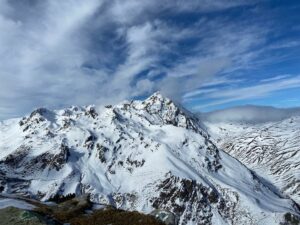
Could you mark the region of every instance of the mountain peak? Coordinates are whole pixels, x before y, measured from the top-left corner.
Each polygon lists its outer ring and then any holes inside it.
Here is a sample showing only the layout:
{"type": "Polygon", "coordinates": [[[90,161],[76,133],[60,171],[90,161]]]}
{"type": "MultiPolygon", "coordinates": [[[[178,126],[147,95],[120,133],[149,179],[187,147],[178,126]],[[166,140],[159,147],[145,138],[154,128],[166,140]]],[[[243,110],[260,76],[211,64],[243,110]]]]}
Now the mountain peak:
{"type": "Polygon", "coordinates": [[[259,178],[238,161],[217,148],[213,141],[203,129],[197,117],[157,92],[144,101],[135,101],[114,106],[98,111],[92,106],[53,111],[42,108],[36,110],[18,124],[14,121],[7,121],[0,125],[0,192],[34,197],[45,201],[59,195],[89,195],[92,202],[132,211],[136,210],[146,213],[153,211],[170,212],[179,221],[177,225],[196,224],[253,224],[253,221],[265,220],[257,225],[268,224],[275,225],[278,217],[286,212],[295,215],[299,214],[292,201],[279,196],[259,178]]]}
{"type": "Polygon", "coordinates": [[[153,93],[149,98],[154,97],[161,98],[165,98],[161,93],[160,91],[157,91],[153,93]]]}
{"type": "Polygon", "coordinates": [[[147,102],[153,102],[151,103],[160,102],[173,102],[170,99],[161,94],[162,93],[158,91],[156,92],[155,92],[144,101],[147,102]]]}

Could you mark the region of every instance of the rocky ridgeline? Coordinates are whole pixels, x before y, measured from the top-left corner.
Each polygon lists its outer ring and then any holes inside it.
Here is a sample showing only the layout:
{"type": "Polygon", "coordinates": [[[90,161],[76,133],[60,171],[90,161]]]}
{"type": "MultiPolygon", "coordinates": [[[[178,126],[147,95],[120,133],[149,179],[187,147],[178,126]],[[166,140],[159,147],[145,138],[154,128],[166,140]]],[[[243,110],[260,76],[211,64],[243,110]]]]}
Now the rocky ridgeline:
{"type": "Polygon", "coordinates": [[[300,149],[299,145],[300,139],[300,117],[293,117],[277,122],[271,122],[260,124],[240,124],[236,123],[226,124],[207,124],[211,127],[217,127],[220,129],[215,129],[219,138],[217,145],[252,169],[273,184],[284,194],[291,197],[296,202],[300,205],[300,178],[298,172],[300,168],[300,149]]]}
{"type": "Polygon", "coordinates": [[[144,101],[133,101],[114,106],[98,107],[93,106],[81,107],[74,106],[63,110],[53,111],[44,108],[38,109],[22,119],[5,121],[0,127],[0,189],[2,193],[15,194],[48,201],[56,196],[79,195],[89,194],[91,201],[127,210],[135,210],[161,217],[179,224],[277,224],[286,220],[284,214],[289,213],[297,218],[298,212],[292,201],[281,197],[243,165],[225,153],[216,146],[197,117],[158,93],[156,93],[144,101]]]}

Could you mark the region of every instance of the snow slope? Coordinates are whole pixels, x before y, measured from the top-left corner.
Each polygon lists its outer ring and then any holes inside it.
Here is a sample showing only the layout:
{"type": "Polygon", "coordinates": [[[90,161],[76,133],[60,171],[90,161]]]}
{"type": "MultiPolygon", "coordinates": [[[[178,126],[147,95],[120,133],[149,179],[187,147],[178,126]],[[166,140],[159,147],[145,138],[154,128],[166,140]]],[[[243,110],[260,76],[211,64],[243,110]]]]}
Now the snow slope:
{"type": "Polygon", "coordinates": [[[267,179],[285,194],[290,197],[300,205],[300,149],[299,145],[300,141],[300,117],[295,116],[280,121],[257,124],[235,123],[221,122],[217,123],[207,122],[206,125],[209,129],[209,132],[216,138],[219,147],[242,162],[261,176],[267,179]]]}
{"type": "Polygon", "coordinates": [[[1,198],[0,196],[0,209],[1,209],[9,207],[14,207],[22,209],[30,210],[34,208],[34,206],[28,203],[27,203],[24,201],[13,199],[5,198],[1,198]]]}
{"type": "Polygon", "coordinates": [[[238,161],[216,147],[198,119],[192,114],[158,93],[156,93],[144,101],[125,102],[119,105],[100,108],[94,106],[80,107],[71,107],[63,110],[53,111],[41,108],[36,110],[24,118],[4,121],[0,124],[0,182],[3,193],[29,196],[44,200],[59,194],[75,193],[79,195],[89,193],[92,201],[103,204],[109,204],[119,208],[149,213],[156,209],[173,213],[177,217],[180,224],[280,224],[288,213],[299,216],[299,212],[293,201],[281,195],[271,186],[238,161]]]}

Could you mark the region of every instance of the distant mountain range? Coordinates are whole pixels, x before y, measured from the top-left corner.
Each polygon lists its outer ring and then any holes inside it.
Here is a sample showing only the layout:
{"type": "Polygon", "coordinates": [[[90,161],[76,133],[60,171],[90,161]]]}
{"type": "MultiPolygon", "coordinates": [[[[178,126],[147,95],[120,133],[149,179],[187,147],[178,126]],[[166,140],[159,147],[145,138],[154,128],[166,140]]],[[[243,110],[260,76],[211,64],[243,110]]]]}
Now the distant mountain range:
{"type": "Polygon", "coordinates": [[[220,148],[239,160],[258,174],[279,188],[281,192],[290,197],[300,205],[300,130],[300,116],[292,116],[292,117],[274,122],[258,123],[254,124],[231,122],[207,122],[205,123],[215,140],[214,142],[220,148]]]}
{"type": "Polygon", "coordinates": [[[46,201],[58,195],[76,194],[78,196],[88,194],[93,202],[131,211],[135,210],[148,214],[152,213],[160,217],[165,222],[174,217],[173,224],[290,224],[299,221],[299,132],[300,120],[297,116],[280,122],[251,126],[247,124],[214,123],[210,120],[201,119],[157,92],[143,101],[124,102],[118,105],[101,107],[90,106],[82,107],[75,106],[68,108],[54,111],[43,108],[38,109],[23,118],[7,120],[0,123],[0,189],[2,193],[28,197],[46,201]]]}

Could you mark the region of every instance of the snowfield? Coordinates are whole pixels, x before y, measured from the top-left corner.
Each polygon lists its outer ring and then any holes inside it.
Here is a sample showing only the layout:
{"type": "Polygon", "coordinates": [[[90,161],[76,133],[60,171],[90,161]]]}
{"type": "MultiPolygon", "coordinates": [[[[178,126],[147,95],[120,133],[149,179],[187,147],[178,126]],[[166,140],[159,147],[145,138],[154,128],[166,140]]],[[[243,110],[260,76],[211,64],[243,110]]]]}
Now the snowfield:
{"type": "Polygon", "coordinates": [[[239,160],[281,190],[281,192],[290,197],[300,205],[300,120],[300,116],[294,116],[290,118],[275,122],[253,124],[241,123],[231,123],[225,122],[215,123],[207,122],[206,125],[208,127],[209,131],[216,140],[217,145],[231,155],[239,160]]]}
{"type": "Polygon", "coordinates": [[[27,203],[24,201],[14,199],[6,198],[1,198],[0,196],[0,209],[6,208],[9,207],[14,207],[27,210],[31,210],[35,207],[34,206],[28,203],[27,203]]]}
{"type": "MultiPolygon", "coordinates": [[[[115,106],[97,107],[93,106],[81,107],[74,106],[66,109],[54,111],[40,108],[23,118],[3,121],[0,126],[0,184],[3,193],[34,197],[45,201],[57,194],[64,195],[72,193],[79,195],[89,193],[93,202],[112,205],[118,208],[149,213],[155,210],[170,212],[178,218],[179,224],[278,224],[284,223],[286,213],[295,217],[299,216],[299,210],[294,202],[288,195],[284,195],[271,183],[257,175],[239,161],[222,150],[221,143],[219,149],[215,144],[215,139],[210,137],[204,126],[197,117],[158,93],[156,93],[144,101],[125,102],[115,106]]],[[[217,129],[214,125],[209,131],[217,129]]],[[[223,137],[219,132],[215,133],[223,137]]]]}

